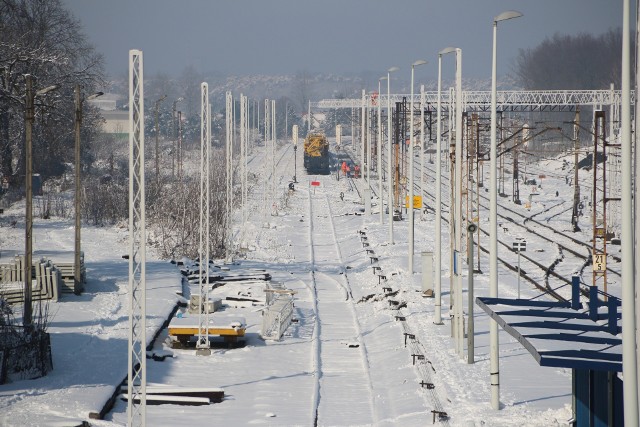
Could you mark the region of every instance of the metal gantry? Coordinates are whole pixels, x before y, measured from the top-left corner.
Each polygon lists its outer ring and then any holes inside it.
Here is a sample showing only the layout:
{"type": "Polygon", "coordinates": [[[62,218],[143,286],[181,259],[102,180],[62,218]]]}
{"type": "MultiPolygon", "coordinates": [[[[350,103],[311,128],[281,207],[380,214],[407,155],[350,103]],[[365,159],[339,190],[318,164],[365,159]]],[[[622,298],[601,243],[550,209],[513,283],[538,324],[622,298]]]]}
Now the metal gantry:
{"type": "Polygon", "coordinates": [[[208,84],[204,81],[201,85],[201,140],[200,173],[200,216],[199,239],[199,310],[198,323],[199,323],[197,344],[198,354],[205,355],[210,355],[209,332],[209,312],[208,308],[209,292],[209,259],[210,211],[210,110],[208,84]]]}
{"type": "MultiPolygon", "coordinates": [[[[591,106],[620,105],[622,97],[621,90],[607,89],[609,90],[570,90],[548,91],[498,91],[496,107],[498,111],[510,110],[517,111],[574,110],[576,105],[591,106]]],[[[491,91],[463,91],[462,102],[468,111],[490,111],[491,97],[491,91]]],[[[321,109],[352,108],[362,107],[362,99],[324,99],[311,104],[314,108],[321,109]]],[[[438,99],[438,91],[425,91],[425,103],[435,110],[438,99]]],[[[393,94],[380,96],[380,100],[386,102],[387,98],[393,103],[401,102],[405,97],[410,101],[410,94],[393,94]]],[[[447,112],[451,99],[445,90],[442,94],[442,108],[447,112]]],[[[415,94],[414,102],[419,102],[420,94],[415,94]]],[[[632,91],[630,95],[632,105],[635,101],[632,91]]],[[[369,99],[368,106],[372,106],[372,101],[369,99]]]]}
{"type": "Polygon", "coordinates": [[[146,422],[146,289],[145,277],[146,251],[145,199],[144,146],[144,104],[143,81],[143,55],[141,50],[130,50],[129,55],[129,230],[130,234],[129,243],[129,322],[130,326],[128,344],[128,402],[127,419],[128,426],[144,426],[146,422]]]}

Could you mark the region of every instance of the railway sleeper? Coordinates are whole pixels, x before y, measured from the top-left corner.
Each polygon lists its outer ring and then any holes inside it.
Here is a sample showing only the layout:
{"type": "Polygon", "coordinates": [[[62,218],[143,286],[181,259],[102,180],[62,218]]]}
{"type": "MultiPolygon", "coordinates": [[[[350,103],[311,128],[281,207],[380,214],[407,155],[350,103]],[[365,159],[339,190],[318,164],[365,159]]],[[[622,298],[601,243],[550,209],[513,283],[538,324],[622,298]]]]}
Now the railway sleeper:
{"type": "Polygon", "coordinates": [[[435,424],[436,418],[437,415],[439,421],[441,421],[445,420],[449,418],[447,413],[443,411],[435,410],[430,411],[432,412],[433,416],[432,423],[435,424]]]}

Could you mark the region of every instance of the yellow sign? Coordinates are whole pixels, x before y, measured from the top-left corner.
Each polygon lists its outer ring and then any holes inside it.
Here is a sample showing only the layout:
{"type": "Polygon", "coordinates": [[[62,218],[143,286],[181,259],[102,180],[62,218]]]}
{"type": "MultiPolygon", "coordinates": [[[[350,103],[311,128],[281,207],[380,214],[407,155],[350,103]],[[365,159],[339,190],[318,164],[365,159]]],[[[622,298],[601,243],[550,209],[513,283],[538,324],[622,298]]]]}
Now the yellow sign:
{"type": "Polygon", "coordinates": [[[597,273],[604,273],[606,269],[606,254],[594,254],[592,255],[593,267],[593,271],[597,273]]]}
{"type": "MultiPolygon", "coordinates": [[[[413,208],[416,209],[421,209],[422,207],[422,196],[417,195],[419,196],[413,196],[413,208]]],[[[405,207],[408,208],[409,201],[409,197],[407,195],[405,198],[405,207]]]]}

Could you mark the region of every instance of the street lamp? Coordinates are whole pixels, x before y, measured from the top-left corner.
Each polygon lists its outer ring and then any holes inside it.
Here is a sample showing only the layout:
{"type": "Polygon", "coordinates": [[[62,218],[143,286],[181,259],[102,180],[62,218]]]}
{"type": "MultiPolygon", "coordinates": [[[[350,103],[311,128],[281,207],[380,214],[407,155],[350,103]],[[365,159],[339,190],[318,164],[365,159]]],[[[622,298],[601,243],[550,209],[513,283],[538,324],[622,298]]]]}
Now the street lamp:
{"type": "Polygon", "coordinates": [[[436,228],[435,235],[436,255],[435,262],[436,266],[435,301],[435,324],[442,324],[441,309],[441,252],[442,248],[441,233],[441,224],[442,220],[441,211],[441,196],[442,192],[441,183],[442,166],[441,145],[441,119],[441,70],[442,56],[451,52],[455,52],[456,48],[452,47],[448,47],[438,52],[438,85],[437,110],[436,151],[437,149],[436,160],[436,228]]]}
{"type": "Polygon", "coordinates": [[[175,172],[176,154],[178,142],[178,129],[177,122],[176,107],[177,103],[182,101],[185,99],[182,97],[180,97],[173,102],[172,109],[172,122],[174,134],[174,146],[172,152],[172,177],[175,178],[175,172]]]}
{"type": "Polygon", "coordinates": [[[421,217],[424,210],[422,209],[425,191],[424,178],[424,171],[425,137],[425,119],[424,115],[425,111],[424,104],[425,106],[425,87],[422,83],[420,90],[420,133],[421,137],[420,142],[420,195],[421,217]]]}
{"type": "Polygon", "coordinates": [[[414,182],[414,119],[414,71],[415,67],[426,64],[428,62],[424,60],[416,60],[411,66],[411,81],[410,116],[410,131],[409,154],[409,199],[408,203],[409,219],[409,249],[408,268],[411,274],[413,274],[414,236],[414,217],[413,200],[414,190],[413,188],[414,182]]]}
{"type": "Polygon", "coordinates": [[[33,219],[32,200],[32,134],[32,128],[35,114],[34,107],[34,100],[36,96],[40,96],[58,88],[60,85],[52,85],[37,91],[34,94],[33,87],[33,76],[29,74],[25,74],[26,91],[25,104],[25,199],[25,262],[23,267],[24,283],[24,301],[23,326],[31,326],[32,322],[32,232],[33,219]]]}
{"type": "MultiPolygon", "coordinates": [[[[624,378],[623,389],[624,421],[625,425],[638,425],[637,353],[636,346],[636,308],[634,303],[637,279],[634,281],[633,207],[632,200],[633,189],[632,162],[632,129],[630,96],[631,92],[630,29],[630,0],[623,0],[622,48],[621,103],[621,129],[622,163],[622,237],[622,284],[624,282],[622,300],[623,326],[622,334],[623,372],[624,378]]],[[[638,274],[638,265],[634,274],[638,274]]],[[[638,171],[634,179],[638,179],[638,171]]],[[[638,193],[636,182],[636,195],[638,193]]]]}
{"type": "MultiPolygon", "coordinates": [[[[81,169],[80,140],[84,100],[82,97],[80,85],[76,85],[74,90],[75,100],[75,194],[74,198],[75,212],[75,234],[74,257],[74,292],[77,296],[82,290],[81,259],[81,215],[80,211],[81,199],[81,169]]],[[[91,100],[103,95],[103,92],[97,92],[85,98],[91,100]]]]}
{"type": "Polygon", "coordinates": [[[455,310],[457,314],[457,327],[456,332],[458,354],[461,358],[463,355],[463,335],[464,337],[462,298],[461,252],[462,244],[461,240],[462,234],[462,132],[462,79],[461,75],[462,71],[462,50],[456,47],[456,82],[455,127],[456,131],[455,146],[455,211],[454,221],[455,253],[458,269],[455,282],[456,287],[455,310]]]}
{"type": "Polygon", "coordinates": [[[390,104],[390,73],[400,70],[398,66],[390,67],[387,72],[387,123],[388,167],[388,201],[387,205],[388,207],[389,229],[389,243],[394,245],[393,232],[393,196],[392,192],[393,188],[393,177],[392,154],[391,133],[392,135],[392,112],[390,104]]]}
{"type": "MultiPolygon", "coordinates": [[[[490,154],[490,248],[490,260],[489,264],[490,278],[490,297],[497,298],[498,294],[497,234],[497,182],[496,163],[497,159],[496,124],[497,120],[496,109],[497,99],[496,79],[497,57],[497,26],[498,22],[522,16],[522,13],[515,11],[506,11],[495,17],[493,21],[492,76],[491,101],[490,154]]],[[[491,405],[494,410],[500,410],[499,379],[499,347],[498,326],[496,320],[490,320],[490,356],[491,388],[491,405]]]]}
{"type": "Polygon", "coordinates": [[[361,147],[360,170],[364,180],[366,171],[364,167],[366,155],[365,147],[366,145],[366,137],[367,133],[366,130],[366,115],[367,111],[366,102],[366,92],[363,88],[362,92],[361,105],[361,147]]]}
{"type": "Polygon", "coordinates": [[[381,226],[383,223],[383,204],[382,179],[382,134],[381,103],[381,81],[388,80],[388,76],[384,76],[379,78],[378,83],[378,115],[377,126],[378,130],[377,141],[377,164],[379,195],[379,219],[381,226]]]}
{"type": "Polygon", "coordinates": [[[156,100],[154,104],[155,110],[155,166],[156,180],[156,184],[159,184],[159,144],[158,140],[159,130],[159,105],[168,95],[163,95],[160,99],[156,100]]]}

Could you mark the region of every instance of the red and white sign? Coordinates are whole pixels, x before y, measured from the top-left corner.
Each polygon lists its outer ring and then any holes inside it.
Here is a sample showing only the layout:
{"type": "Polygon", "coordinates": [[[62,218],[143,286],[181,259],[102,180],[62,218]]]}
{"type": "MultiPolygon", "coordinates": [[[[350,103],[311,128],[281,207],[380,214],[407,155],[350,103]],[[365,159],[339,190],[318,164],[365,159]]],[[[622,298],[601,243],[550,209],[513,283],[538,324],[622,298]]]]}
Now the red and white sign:
{"type": "Polygon", "coordinates": [[[320,182],[318,181],[311,181],[311,186],[320,186],[320,182]]]}

